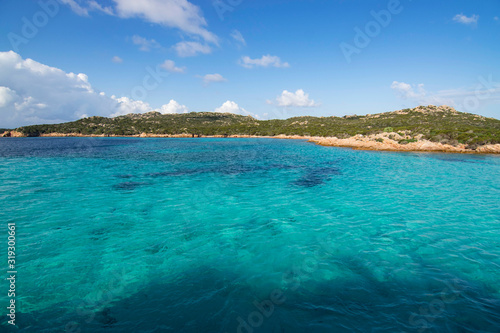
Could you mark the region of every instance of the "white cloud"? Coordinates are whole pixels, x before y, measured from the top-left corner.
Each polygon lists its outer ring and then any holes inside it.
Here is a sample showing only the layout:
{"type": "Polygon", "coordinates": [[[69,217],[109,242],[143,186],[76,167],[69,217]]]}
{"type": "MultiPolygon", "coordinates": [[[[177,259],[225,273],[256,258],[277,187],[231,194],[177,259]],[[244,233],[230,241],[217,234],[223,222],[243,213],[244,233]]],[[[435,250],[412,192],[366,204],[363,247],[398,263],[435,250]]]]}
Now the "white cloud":
{"type": "Polygon", "coordinates": [[[244,46],[246,46],[246,42],[243,36],[240,31],[236,30],[233,30],[231,34],[231,37],[236,41],[240,43],[244,46]]]}
{"type": "Polygon", "coordinates": [[[279,57],[275,56],[268,55],[264,55],[259,59],[251,59],[250,57],[246,56],[242,57],[239,62],[241,66],[246,67],[244,68],[263,67],[269,67],[269,66],[281,68],[286,68],[291,66],[286,62],[281,62],[281,59],[279,57]]]}
{"type": "Polygon", "coordinates": [[[221,107],[215,109],[214,112],[221,113],[238,113],[242,111],[244,111],[244,109],[239,107],[238,104],[233,101],[230,101],[228,100],[220,106],[221,107]]]}
{"type": "Polygon", "coordinates": [[[111,60],[112,62],[117,63],[122,63],[123,61],[123,59],[117,56],[114,56],[111,60]]]}
{"type": "Polygon", "coordinates": [[[71,9],[72,11],[81,16],[88,16],[89,10],[91,8],[85,8],[81,6],[74,0],[58,0],[62,3],[68,5],[71,9]]]}
{"type": "Polygon", "coordinates": [[[214,112],[219,113],[228,113],[237,114],[245,116],[251,116],[257,119],[261,118],[259,116],[248,111],[241,107],[236,103],[233,101],[228,100],[224,103],[218,108],[215,109],[214,112]]]}
{"type": "Polygon", "coordinates": [[[171,60],[165,60],[164,63],[161,64],[160,67],[170,72],[175,73],[184,73],[185,69],[185,67],[179,68],[181,67],[176,67],[175,62],[171,60]]]}
{"type": "MultiPolygon", "coordinates": [[[[112,5],[105,7],[100,4],[95,0],[59,0],[64,4],[68,5],[76,14],[83,16],[89,16],[90,11],[98,11],[106,14],[123,18],[139,18],[149,22],[158,24],[166,27],[178,29],[197,40],[194,41],[186,41],[180,42],[173,46],[178,55],[182,57],[186,57],[211,53],[211,49],[210,44],[219,45],[219,38],[207,29],[208,25],[199,7],[186,0],[112,0],[112,5]],[[199,42],[200,38],[204,43],[199,42]]],[[[140,50],[145,51],[162,47],[159,43],[153,39],[149,40],[137,35],[133,35],[132,40],[135,44],[140,46],[140,50]]]]}
{"type": "Polygon", "coordinates": [[[99,11],[109,15],[114,15],[113,9],[110,7],[104,7],[99,4],[94,0],[90,0],[88,3],[88,8],[91,10],[99,11]]]}
{"type": "Polygon", "coordinates": [[[391,84],[391,89],[393,89],[394,93],[400,97],[400,98],[407,99],[416,99],[424,97],[426,94],[426,92],[424,88],[424,84],[413,85],[413,86],[407,83],[395,81],[391,84]]]}
{"type": "Polygon", "coordinates": [[[158,24],[166,27],[178,29],[191,36],[199,37],[208,42],[218,45],[218,37],[207,29],[208,25],[199,7],[186,0],[112,0],[113,6],[105,7],[93,0],[58,0],[67,5],[76,13],[82,16],[88,16],[90,11],[99,11],[106,14],[117,16],[123,18],[140,18],[148,22],[158,24]]]}
{"type": "Polygon", "coordinates": [[[214,74],[208,74],[202,77],[203,80],[206,85],[207,83],[207,85],[213,82],[224,82],[228,80],[221,75],[216,73],[214,74]]]}
{"type": "Polygon", "coordinates": [[[479,16],[477,15],[473,15],[469,17],[468,17],[465,15],[461,14],[457,14],[453,19],[454,21],[459,23],[468,25],[472,24],[476,24],[478,22],[479,16]]]}
{"type": "Polygon", "coordinates": [[[1,120],[2,125],[9,127],[37,123],[51,123],[77,119],[91,111],[97,114],[103,114],[112,107],[113,103],[106,98],[95,92],[90,84],[86,75],[82,74],[66,73],[59,69],[47,66],[30,59],[23,60],[16,52],[10,51],[8,52],[0,52],[0,86],[4,87],[2,91],[2,104],[0,108],[1,120]]]}
{"type": "Polygon", "coordinates": [[[122,97],[118,98],[115,96],[111,96],[111,99],[115,101],[117,104],[115,108],[115,112],[108,116],[114,117],[126,115],[132,113],[144,113],[154,111],[164,114],[185,113],[189,112],[188,108],[184,105],[179,104],[179,103],[172,99],[168,104],[163,104],[160,108],[156,110],[151,107],[149,103],[141,101],[133,100],[127,97],[122,97]]]}
{"type": "Polygon", "coordinates": [[[140,46],[139,50],[147,52],[154,48],[161,48],[161,46],[157,41],[153,39],[149,40],[145,38],[138,35],[134,35],[133,37],[132,35],[132,42],[136,45],[140,46]]]}
{"type": "MultiPolygon", "coordinates": [[[[0,127],[11,128],[32,124],[58,123],[76,120],[89,115],[96,116],[112,116],[153,111],[152,107],[146,102],[133,100],[127,97],[106,96],[103,92],[96,91],[89,82],[87,75],[83,74],[67,73],[59,69],[42,64],[31,59],[24,59],[17,53],[10,51],[8,52],[0,52],[0,127]]],[[[166,110],[172,110],[174,104],[171,102],[162,108],[166,110]]],[[[177,108],[182,109],[183,105],[177,108]]]]}
{"type": "Polygon", "coordinates": [[[74,0],[59,0],[62,4],[66,4],[70,7],[72,11],[81,16],[89,16],[89,11],[97,11],[102,12],[109,15],[114,15],[113,9],[110,7],[104,7],[95,1],[96,0],[80,1],[78,2],[74,0]],[[83,5],[79,4],[83,2],[83,5]]]}
{"type": "Polygon", "coordinates": [[[168,104],[162,105],[162,107],[158,110],[163,114],[169,114],[184,113],[188,113],[189,109],[184,105],[179,104],[178,102],[172,99],[168,104]]]}
{"type": "Polygon", "coordinates": [[[499,17],[497,16],[495,16],[494,19],[495,21],[499,21],[499,17]]]}
{"type": "Polygon", "coordinates": [[[1,86],[0,87],[0,108],[6,107],[18,99],[16,92],[7,87],[1,86]]]}
{"type": "Polygon", "coordinates": [[[126,18],[134,17],[138,17],[150,22],[159,24],[167,27],[176,28],[188,34],[201,37],[206,41],[211,43],[218,44],[218,37],[206,29],[207,23],[199,7],[186,0],[113,0],[116,6],[116,11],[118,16],[126,18]]]}
{"type": "Polygon", "coordinates": [[[110,98],[117,103],[115,106],[115,112],[114,112],[108,116],[113,117],[134,113],[143,113],[153,111],[149,103],[141,101],[137,101],[127,97],[120,97],[118,98],[114,95],[110,98]]]}
{"type": "Polygon", "coordinates": [[[211,48],[209,45],[198,43],[200,42],[186,41],[182,41],[184,42],[180,42],[173,46],[174,49],[180,57],[189,57],[194,56],[200,53],[203,54],[207,54],[211,53],[211,48]]]}
{"type": "MultiPolygon", "coordinates": [[[[309,98],[309,94],[305,93],[303,89],[298,89],[295,93],[284,90],[281,95],[276,98],[276,102],[278,106],[285,107],[315,107],[320,105],[309,98]]],[[[266,101],[270,104],[276,104],[271,101],[266,101]]]]}

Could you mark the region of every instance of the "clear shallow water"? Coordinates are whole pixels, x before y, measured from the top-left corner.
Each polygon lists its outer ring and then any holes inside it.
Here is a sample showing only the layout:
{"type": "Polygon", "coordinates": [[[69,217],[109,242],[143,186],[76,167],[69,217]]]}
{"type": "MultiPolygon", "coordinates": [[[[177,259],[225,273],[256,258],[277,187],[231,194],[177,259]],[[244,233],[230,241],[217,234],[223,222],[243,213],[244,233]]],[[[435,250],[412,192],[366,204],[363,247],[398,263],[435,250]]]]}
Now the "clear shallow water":
{"type": "MultiPolygon", "coordinates": [[[[492,156],[366,152],[317,146],[303,141],[260,139],[175,139],[12,138],[0,140],[0,220],[17,224],[17,321],[21,332],[330,332],[500,332],[500,157],[492,156]]],[[[0,331],[9,331],[3,315],[0,331]]],[[[9,290],[6,281],[2,281],[1,290],[9,290]]],[[[9,302],[2,291],[1,304],[9,302]]]]}

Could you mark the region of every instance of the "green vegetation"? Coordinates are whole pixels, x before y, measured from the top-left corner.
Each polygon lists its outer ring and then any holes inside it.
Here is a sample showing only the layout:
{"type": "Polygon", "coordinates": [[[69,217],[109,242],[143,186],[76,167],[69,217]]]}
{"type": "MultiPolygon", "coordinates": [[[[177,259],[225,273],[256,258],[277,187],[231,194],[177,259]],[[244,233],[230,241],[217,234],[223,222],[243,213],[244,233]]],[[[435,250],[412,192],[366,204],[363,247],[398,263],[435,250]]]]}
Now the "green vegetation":
{"type": "Polygon", "coordinates": [[[53,125],[38,125],[21,127],[16,130],[27,136],[36,136],[49,133],[72,133],[86,135],[113,135],[117,136],[136,135],[143,133],[152,134],[191,134],[204,136],[221,135],[244,135],[275,136],[280,134],[289,135],[314,136],[346,138],[357,134],[368,135],[389,132],[395,132],[405,137],[402,143],[415,142],[417,134],[422,139],[455,145],[461,143],[473,148],[480,145],[500,143],[500,120],[456,111],[448,107],[427,106],[373,115],[334,117],[296,117],[283,120],[275,120],[260,121],[247,116],[206,112],[182,114],[169,114],[163,115],[157,112],[142,114],[132,114],[115,118],[91,117],[72,122],[53,125]]]}
{"type": "Polygon", "coordinates": [[[401,144],[407,144],[412,142],[416,142],[419,140],[415,139],[401,139],[403,140],[399,140],[398,143],[401,144]]]}

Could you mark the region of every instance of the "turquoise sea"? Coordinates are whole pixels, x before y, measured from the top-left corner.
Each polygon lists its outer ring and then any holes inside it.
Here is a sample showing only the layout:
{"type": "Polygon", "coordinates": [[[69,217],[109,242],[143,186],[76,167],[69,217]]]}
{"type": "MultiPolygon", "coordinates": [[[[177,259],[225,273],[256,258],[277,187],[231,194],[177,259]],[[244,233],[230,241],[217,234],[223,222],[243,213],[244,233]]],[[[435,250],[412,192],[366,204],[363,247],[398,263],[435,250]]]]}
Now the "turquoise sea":
{"type": "Polygon", "coordinates": [[[500,332],[500,157],[487,155],[370,152],[319,146],[299,140],[243,139],[37,138],[0,138],[0,193],[3,248],[3,276],[7,277],[7,223],[16,223],[16,329],[7,323],[8,282],[3,279],[0,288],[2,316],[0,330],[6,332],[318,332],[500,332]]]}

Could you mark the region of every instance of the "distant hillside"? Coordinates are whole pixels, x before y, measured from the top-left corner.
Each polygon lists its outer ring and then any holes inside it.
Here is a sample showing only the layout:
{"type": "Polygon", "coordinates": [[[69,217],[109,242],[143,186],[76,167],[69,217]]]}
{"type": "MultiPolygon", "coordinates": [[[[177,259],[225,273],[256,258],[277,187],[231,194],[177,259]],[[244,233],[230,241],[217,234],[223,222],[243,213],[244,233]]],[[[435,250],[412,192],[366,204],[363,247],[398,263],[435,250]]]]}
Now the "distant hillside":
{"type": "Polygon", "coordinates": [[[165,134],[175,135],[182,134],[206,136],[223,135],[251,135],[262,136],[291,135],[348,138],[358,134],[367,135],[389,132],[403,134],[408,142],[421,139],[453,145],[465,144],[472,149],[480,145],[500,143],[500,120],[459,112],[448,106],[421,106],[417,108],[364,116],[324,117],[303,116],[282,120],[260,121],[248,116],[207,112],[180,114],[161,114],[157,112],[142,114],[131,114],[114,118],[92,117],[62,124],[25,126],[15,130],[26,136],[38,136],[51,133],[63,133],[67,134],[124,136],[146,134],[165,134]]]}

